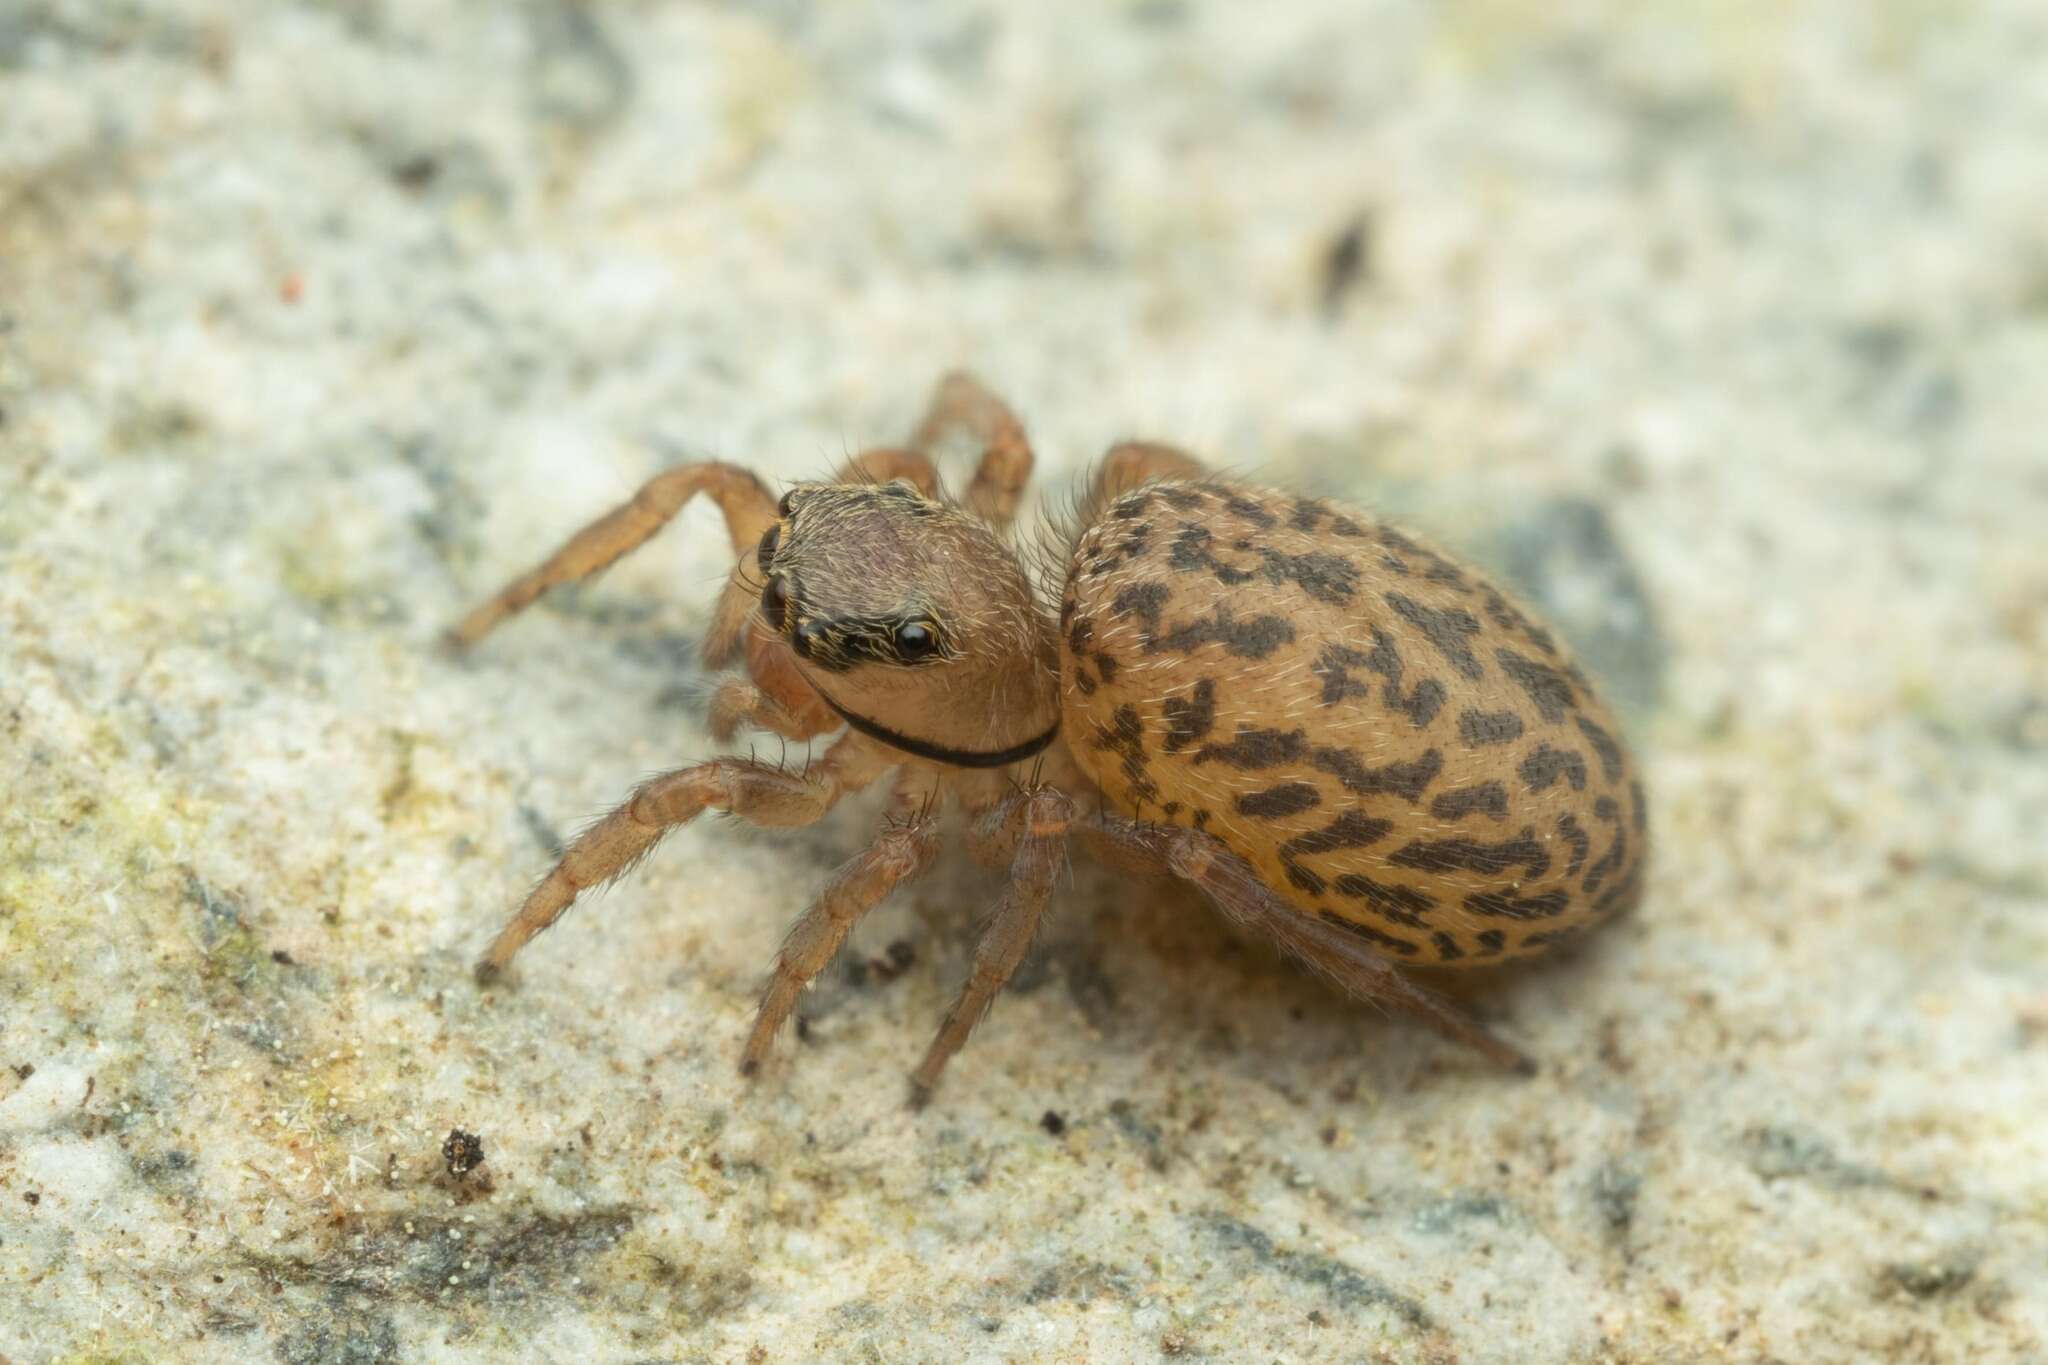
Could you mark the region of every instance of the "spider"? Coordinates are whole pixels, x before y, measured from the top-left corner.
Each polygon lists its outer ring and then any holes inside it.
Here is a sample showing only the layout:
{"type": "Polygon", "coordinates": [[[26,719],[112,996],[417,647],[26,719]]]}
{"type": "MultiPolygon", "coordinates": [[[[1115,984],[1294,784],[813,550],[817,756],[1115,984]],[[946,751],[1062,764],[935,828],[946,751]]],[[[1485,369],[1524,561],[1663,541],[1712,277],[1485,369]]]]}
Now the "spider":
{"type": "MultiPolygon", "coordinates": [[[[1385,702],[1401,697],[1397,643],[1415,654],[1517,629],[1556,653],[1546,636],[1474,574],[1389,528],[1365,524],[1320,501],[1252,490],[1216,478],[1190,453],[1151,441],[1115,444],[1095,467],[1072,532],[1051,538],[1058,567],[1043,600],[1008,534],[1034,462],[1024,429],[1009,407],[969,374],[945,375],[908,444],[861,452],[824,483],[796,485],[777,498],[743,467],[706,461],[666,470],[460,621],[450,643],[465,649],[552,587],[588,578],[645,542],[699,493],[721,508],[737,559],[702,646],[705,667],[727,671],[709,700],[709,729],[723,742],[744,726],[800,741],[837,734],[820,760],[798,771],[748,758],[716,757],[654,776],[572,842],[489,946],[475,970],[487,984],[585,891],[623,875],[668,832],[711,808],[772,829],[811,825],[848,795],[886,780],[887,810],[871,843],[834,872],[784,938],[738,1065],[754,1075],[805,989],[868,911],[935,862],[943,806],[958,803],[970,856],[1008,874],[960,992],[910,1080],[921,1103],[1025,956],[1078,834],[1117,867],[1189,881],[1234,924],[1270,941],[1359,998],[1408,1010],[1507,1068],[1531,1070],[1523,1055],[1405,976],[1395,960],[1434,947],[1441,961],[1533,953],[1598,919],[1634,890],[1639,838],[1625,850],[1618,831],[1610,896],[1596,904],[1591,884],[1516,900],[1550,860],[1534,845],[1420,839],[1382,853],[1400,834],[1441,830],[1448,791],[1424,808],[1421,793],[1448,763],[1357,678],[1392,670],[1385,702]],[[1410,591],[1485,591],[1489,620],[1389,595],[1395,610],[1364,611],[1362,563],[1410,591]],[[944,493],[930,452],[963,432],[981,448],[964,496],[944,493]],[[1507,929],[1548,918],[1550,931],[1508,941],[1507,929]]],[[[1505,677],[1481,685],[1466,671],[1412,686],[1404,715],[1465,700],[1551,705],[1567,679],[1521,696],[1505,677]]],[[[1560,827],[1572,829],[1581,784],[1556,782],[1560,827]]],[[[1454,801],[1505,817],[1498,782],[1454,801]]],[[[1517,811],[1548,822],[1551,796],[1517,792],[1517,811]]]]}

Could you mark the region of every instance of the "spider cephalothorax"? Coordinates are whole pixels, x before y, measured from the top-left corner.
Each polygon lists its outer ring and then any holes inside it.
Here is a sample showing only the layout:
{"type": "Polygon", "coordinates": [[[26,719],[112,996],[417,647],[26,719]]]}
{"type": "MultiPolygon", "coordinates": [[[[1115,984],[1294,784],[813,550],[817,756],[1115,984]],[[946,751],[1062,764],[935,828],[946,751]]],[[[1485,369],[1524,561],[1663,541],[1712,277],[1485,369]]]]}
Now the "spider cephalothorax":
{"type": "Polygon", "coordinates": [[[999,767],[1034,755],[1051,745],[1059,727],[1057,647],[1021,566],[981,518],[924,496],[906,479],[879,485],[821,485],[794,489],[778,504],[778,519],[756,547],[762,623],[788,645],[809,688],[850,728],[918,757],[964,767],[999,767]]]}
{"type": "Polygon", "coordinates": [[[912,1080],[923,1096],[1022,959],[1065,862],[1069,835],[1080,832],[1123,867],[1187,879],[1235,924],[1266,937],[1356,995],[1409,1009],[1504,1065],[1526,1066],[1520,1054],[1408,979],[1395,964],[1462,966],[1540,953],[1618,913],[1639,891],[1646,843],[1646,802],[1612,720],[1553,637],[1476,572],[1397,529],[1311,499],[1220,481],[1174,447],[1126,442],[1108,452],[1057,555],[1055,615],[1000,533],[1012,522],[1032,457],[1011,411],[968,376],[943,380],[909,445],[865,452],[826,483],[798,486],[776,500],[743,468],[710,462],[667,471],[463,620],[452,637],[466,646],[553,585],[587,577],[646,540],[699,492],[722,507],[737,560],[703,647],[709,668],[742,663],[712,694],[710,728],[721,739],[746,726],[801,740],[842,730],[821,760],[798,771],[750,759],[716,758],[655,777],[575,841],[490,946],[477,971],[488,981],[586,889],[623,872],[669,830],[712,808],[778,828],[813,823],[849,793],[891,776],[889,811],[873,843],[837,871],[786,937],[741,1059],[748,1073],[862,914],[933,862],[942,797],[966,807],[969,852],[1010,873],[964,988],[912,1080]],[[973,481],[959,501],[943,497],[928,449],[960,427],[983,448],[973,481]]]}

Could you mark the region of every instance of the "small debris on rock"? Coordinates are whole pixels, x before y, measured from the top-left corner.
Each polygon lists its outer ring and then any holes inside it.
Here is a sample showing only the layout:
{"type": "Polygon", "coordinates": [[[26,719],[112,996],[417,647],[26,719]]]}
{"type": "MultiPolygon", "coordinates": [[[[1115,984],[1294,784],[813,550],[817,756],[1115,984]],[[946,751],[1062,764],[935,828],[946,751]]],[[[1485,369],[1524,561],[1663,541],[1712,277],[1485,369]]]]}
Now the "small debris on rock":
{"type": "Polygon", "coordinates": [[[1884,1267],[1883,1279],[1915,1298],[1927,1299],[1947,1295],[1961,1288],[1974,1277],[1979,1258],[1974,1252],[1961,1251],[1927,1261],[1894,1263],[1884,1267]]]}
{"type": "Polygon", "coordinates": [[[1063,1135],[1067,1127],[1066,1121],[1058,1112],[1051,1110],[1046,1110],[1039,1121],[1039,1126],[1048,1134],[1057,1137],[1063,1135]]]}
{"type": "Polygon", "coordinates": [[[453,1128],[442,1146],[442,1154],[447,1171],[453,1178],[462,1179],[484,1163],[486,1158],[481,1137],[458,1128],[453,1128]]]}
{"type": "Polygon", "coordinates": [[[905,939],[897,939],[888,944],[883,955],[868,959],[868,970],[883,982],[892,981],[916,961],[915,947],[905,939]]]}
{"type": "Polygon", "coordinates": [[[1334,320],[1341,314],[1348,294],[1357,286],[1372,281],[1372,219],[1362,214],[1350,221],[1325,250],[1321,274],[1321,304],[1326,319],[1334,320]]]}

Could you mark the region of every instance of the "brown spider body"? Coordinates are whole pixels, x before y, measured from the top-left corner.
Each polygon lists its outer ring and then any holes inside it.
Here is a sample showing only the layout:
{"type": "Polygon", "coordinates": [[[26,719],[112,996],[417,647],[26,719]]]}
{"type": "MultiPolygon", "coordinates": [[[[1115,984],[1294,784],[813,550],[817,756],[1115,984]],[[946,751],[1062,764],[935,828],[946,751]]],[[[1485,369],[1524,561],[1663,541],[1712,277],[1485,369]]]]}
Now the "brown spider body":
{"type": "Polygon", "coordinates": [[[1317,500],[1228,484],[1179,482],[1144,487],[1119,498],[1076,544],[1062,602],[1062,674],[1068,745],[1113,808],[1213,834],[1291,903],[1401,962],[1460,968],[1536,954],[1597,924],[1636,895],[1646,830],[1643,795],[1612,719],[1553,637],[1474,571],[1396,529],[1317,500]]]}
{"type": "Polygon", "coordinates": [[[466,646],[551,586],[588,576],[640,544],[700,491],[720,502],[739,559],[705,641],[707,666],[745,665],[713,695],[711,727],[723,739],[745,724],[798,740],[843,730],[820,762],[799,773],[751,760],[719,758],[658,776],[574,842],[493,943],[477,970],[488,981],[586,889],[622,873],[670,828],[717,808],[770,827],[810,824],[848,793],[893,774],[889,818],[871,846],[839,869],[786,938],[741,1061],[748,1073],[861,915],[935,859],[940,798],[963,805],[971,854],[1010,873],[961,995],[912,1080],[923,1096],[1025,955],[1076,832],[1122,866],[1192,881],[1233,923],[1269,939],[1358,996],[1407,1008],[1505,1065],[1527,1067],[1520,1054],[1402,975],[1395,962],[1461,965],[1532,954],[1598,923],[1636,895],[1645,847],[1642,795],[1612,721],[1552,638],[1476,573],[1394,530],[1318,502],[1221,482],[1171,446],[1115,446],[1098,468],[1060,577],[1056,622],[1000,532],[1012,520],[1032,459],[1010,410],[967,376],[952,375],[908,447],[866,452],[829,483],[796,487],[776,502],[744,469],[711,463],[670,470],[469,616],[452,634],[466,646]],[[984,454],[960,502],[943,497],[928,449],[957,426],[978,438],[984,454]]]}

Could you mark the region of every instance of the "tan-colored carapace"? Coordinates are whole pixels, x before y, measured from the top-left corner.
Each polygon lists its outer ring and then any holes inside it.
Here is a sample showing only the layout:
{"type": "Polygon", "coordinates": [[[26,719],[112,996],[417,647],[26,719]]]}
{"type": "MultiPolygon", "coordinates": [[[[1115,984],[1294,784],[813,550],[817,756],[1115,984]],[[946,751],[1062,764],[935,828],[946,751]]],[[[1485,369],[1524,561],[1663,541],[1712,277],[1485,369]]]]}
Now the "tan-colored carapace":
{"type": "Polygon", "coordinates": [[[720,757],[657,775],[573,842],[486,951],[477,973],[488,982],[586,889],[622,874],[670,829],[714,808],[771,828],[811,824],[846,795],[886,779],[891,794],[875,841],[834,873],[783,942],[740,1065],[754,1073],[804,990],[867,910],[933,863],[945,806],[960,804],[969,853],[1008,875],[965,986],[911,1080],[923,1098],[1025,956],[1076,835],[1118,866],[1192,882],[1233,924],[1267,939],[1359,997],[1409,1010],[1503,1065],[1526,1070],[1524,1055],[1403,974],[1401,966],[1466,967],[1528,956],[1587,931],[1636,897],[1648,844],[1643,791],[1615,722],[1555,637],[1474,569],[1390,526],[1327,501],[1225,481],[1173,446],[1124,442],[1099,462],[1074,526],[1045,534],[1043,592],[1008,534],[1033,462],[1023,428],[1008,407],[970,376],[947,376],[909,443],[858,455],[826,483],[796,486],[776,499],[745,469],[715,461],[670,469],[469,615],[450,634],[464,648],[551,587],[589,576],[644,542],[699,492],[721,506],[738,559],[704,643],[705,666],[725,672],[709,711],[720,740],[747,726],[797,740],[837,734],[822,758],[802,768],[720,757]],[[973,480],[958,499],[944,493],[930,452],[963,430],[982,450],[973,480]]]}

